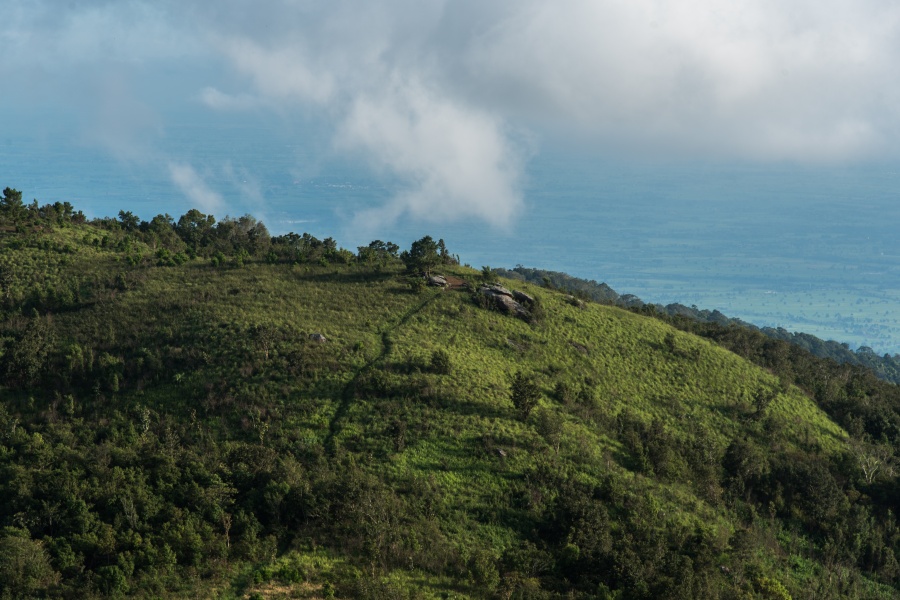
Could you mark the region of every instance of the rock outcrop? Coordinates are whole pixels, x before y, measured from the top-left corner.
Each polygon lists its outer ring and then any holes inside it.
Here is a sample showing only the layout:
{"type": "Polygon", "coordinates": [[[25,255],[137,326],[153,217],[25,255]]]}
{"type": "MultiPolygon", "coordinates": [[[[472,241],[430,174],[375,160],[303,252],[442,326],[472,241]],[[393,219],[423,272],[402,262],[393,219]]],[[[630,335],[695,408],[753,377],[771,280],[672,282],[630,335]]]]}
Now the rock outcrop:
{"type": "Polygon", "coordinates": [[[477,294],[483,297],[495,308],[503,312],[508,313],[528,321],[532,316],[525,306],[514,298],[514,293],[499,285],[492,285],[490,286],[483,286],[478,289],[477,294]]]}
{"type": "Polygon", "coordinates": [[[517,291],[513,291],[513,298],[518,302],[522,304],[526,304],[533,305],[535,302],[535,298],[521,291],[515,290],[517,291]]]}

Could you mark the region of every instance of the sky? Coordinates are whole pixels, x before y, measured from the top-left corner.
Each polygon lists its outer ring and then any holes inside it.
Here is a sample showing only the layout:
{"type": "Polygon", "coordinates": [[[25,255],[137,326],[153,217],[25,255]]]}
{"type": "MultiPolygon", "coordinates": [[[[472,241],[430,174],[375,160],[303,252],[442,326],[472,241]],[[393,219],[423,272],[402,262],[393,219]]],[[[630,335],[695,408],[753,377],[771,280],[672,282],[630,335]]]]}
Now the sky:
{"type": "Polygon", "coordinates": [[[372,227],[405,219],[415,222],[474,220],[507,231],[524,208],[531,163],[548,145],[561,143],[625,160],[730,160],[755,164],[840,164],[896,160],[900,151],[900,3],[876,0],[685,0],[677,3],[654,0],[481,0],[259,1],[141,0],[10,0],[0,3],[0,126],[29,129],[37,135],[69,135],[123,163],[152,167],[184,195],[186,202],[214,213],[223,208],[222,195],[199,164],[166,153],[162,139],[183,120],[211,115],[240,122],[264,117],[332,155],[350,158],[397,183],[383,204],[356,209],[345,218],[372,227]]]}

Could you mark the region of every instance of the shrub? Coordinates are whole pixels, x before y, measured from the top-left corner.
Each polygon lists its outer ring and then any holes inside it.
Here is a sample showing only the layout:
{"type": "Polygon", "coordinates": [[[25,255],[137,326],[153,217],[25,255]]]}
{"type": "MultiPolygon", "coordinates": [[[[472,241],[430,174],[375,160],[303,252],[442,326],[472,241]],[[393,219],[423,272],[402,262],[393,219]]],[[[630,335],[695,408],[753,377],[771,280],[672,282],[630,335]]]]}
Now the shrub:
{"type": "Polygon", "coordinates": [[[447,375],[451,373],[451,363],[450,356],[446,351],[438,349],[431,354],[430,367],[433,372],[438,374],[447,375]]]}
{"type": "Polygon", "coordinates": [[[41,542],[32,540],[27,531],[10,528],[5,528],[0,535],[0,585],[0,594],[4,597],[27,597],[46,589],[58,581],[59,575],[53,570],[48,555],[41,542]]]}
{"type": "Polygon", "coordinates": [[[556,383],[554,391],[554,396],[556,400],[565,405],[570,404],[575,399],[576,395],[575,390],[566,381],[560,381],[556,383]]]}
{"type": "Polygon", "coordinates": [[[407,279],[408,286],[412,292],[417,294],[423,292],[426,287],[426,282],[422,277],[418,276],[414,276],[407,279]]]}
{"type": "Polygon", "coordinates": [[[532,411],[536,406],[540,397],[540,390],[532,376],[528,376],[520,371],[516,373],[511,384],[510,392],[513,405],[519,413],[522,420],[526,420],[532,411]]]}

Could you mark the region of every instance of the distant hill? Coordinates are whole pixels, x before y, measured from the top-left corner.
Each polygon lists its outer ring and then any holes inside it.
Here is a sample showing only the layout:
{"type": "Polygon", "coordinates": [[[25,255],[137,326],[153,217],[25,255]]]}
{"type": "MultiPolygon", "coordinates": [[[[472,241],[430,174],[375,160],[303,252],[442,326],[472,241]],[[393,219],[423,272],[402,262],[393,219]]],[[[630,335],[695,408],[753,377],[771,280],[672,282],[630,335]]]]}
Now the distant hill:
{"type": "MultiPolygon", "coordinates": [[[[832,359],[840,363],[863,366],[873,371],[885,380],[900,384],[900,355],[878,355],[869,347],[863,346],[854,351],[846,344],[831,340],[827,341],[812,335],[800,332],[790,332],[782,328],[760,327],[739,319],[728,317],[717,310],[708,310],[676,303],[667,305],[653,304],[654,308],[661,313],[674,317],[687,317],[697,321],[744,327],[760,331],[767,336],[797,345],[819,357],[832,359]]],[[[564,273],[524,267],[520,266],[510,270],[500,268],[494,270],[501,276],[567,291],[593,301],[637,309],[645,304],[640,298],[630,294],[620,295],[606,284],[570,276],[564,273]]]]}
{"type": "Polygon", "coordinates": [[[836,363],[748,328],[665,314],[648,305],[622,307],[580,300],[566,292],[459,266],[442,242],[425,236],[405,248],[379,239],[354,251],[304,233],[272,237],[254,217],[219,220],[198,211],[143,220],[130,213],[89,222],[67,205],[22,205],[8,188],[0,202],[0,593],[2,598],[708,598],[895,598],[900,592],[897,445],[900,440],[900,389],[861,367],[836,363]],[[445,275],[452,286],[430,287],[422,272],[445,275]]]}

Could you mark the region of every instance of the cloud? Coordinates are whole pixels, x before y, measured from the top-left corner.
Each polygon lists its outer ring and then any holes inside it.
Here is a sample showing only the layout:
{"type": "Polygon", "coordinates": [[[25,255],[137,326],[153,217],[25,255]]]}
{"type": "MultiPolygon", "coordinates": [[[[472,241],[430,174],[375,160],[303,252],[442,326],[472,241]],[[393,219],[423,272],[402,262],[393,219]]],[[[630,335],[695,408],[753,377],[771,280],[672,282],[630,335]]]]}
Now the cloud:
{"type": "Polygon", "coordinates": [[[234,95],[225,93],[211,86],[207,86],[200,92],[199,97],[200,101],[205,105],[210,108],[217,111],[241,111],[259,108],[265,106],[265,102],[258,97],[247,93],[242,93],[234,95]]]}
{"type": "Polygon", "coordinates": [[[580,0],[564,3],[525,2],[464,49],[465,71],[472,76],[467,83],[487,103],[507,106],[518,114],[594,138],[599,144],[674,154],[685,151],[766,160],[826,160],[851,158],[887,149],[899,117],[895,102],[900,97],[897,70],[900,11],[888,2],[790,2],[737,0],[726,5],[710,0],[671,3],[649,0],[621,3],[580,0]]]}
{"type": "Polygon", "coordinates": [[[636,156],[724,158],[764,161],[842,161],[898,153],[896,135],[900,121],[900,10],[887,2],[736,0],[725,5],[713,0],[612,2],[595,0],[467,2],[414,2],[383,0],[359,8],[357,3],[335,1],[326,8],[293,10],[278,2],[267,4],[268,10],[285,12],[285,28],[268,28],[266,35],[223,33],[218,43],[236,70],[248,77],[255,92],[277,103],[315,108],[337,128],[337,148],[362,153],[376,166],[399,177],[407,185],[386,205],[360,215],[357,220],[481,218],[495,225],[508,224],[521,206],[525,155],[508,131],[527,128],[577,139],[610,152],[636,156]]]}
{"type": "MultiPolygon", "coordinates": [[[[522,191],[530,148],[516,132],[534,131],[629,156],[691,157],[764,161],[848,161],[900,155],[900,5],[886,0],[731,0],[686,0],[676,3],[659,0],[565,0],[549,3],[542,0],[375,0],[371,2],[286,0],[239,1],[157,0],[62,2],[40,1],[0,5],[0,74],[76,83],[85,96],[101,93],[77,75],[115,64],[160,97],[121,93],[121,97],[143,99],[130,103],[138,123],[153,123],[152,109],[179,96],[215,111],[270,110],[289,119],[295,114],[328,125],[337,152],[352,153],[400,182],[391,201],[358,215],[357,222],[397,219],[480,219],[500,227],[511,223],[523,204],[522,191]],[[191,74],[176,82],[168,74],[187,70],[191,74]]],[[[128,113],[115,122],[130,123],[128,113]]]]}
{"type": "Polygon", "coordinates": [[[362,152],[378,167],[401,177],[409,186],[385,206],[359,214],[355,224],[377,227],[406,214],[418,220],[443,221],[474,217],[499,227],[509,226],[522,203],[519,187],[522,174],[522,157],[506,136],[499,121],[489,114],[471,107],[452,102],[418,82],[397,81],[377,94],[364,94],[355,99],[340,127],[338,146],[362,152]]]}
{"type": "Polygon", "coordinates": [[[366,36],[349,36],[332,55],[290,41],[273,49],[243,38],[221,42],[236,69],[252,78],[255,92],[284,108],[299,104],[313,107],[334,123],[336,150],[356,153],[374,167],[400,180],[403,187],[387,205],[363,211],[354,222],[374,228],[405,216],[427,221],[477,218],[499,227],[508,226],[522,206],[521,185],[524,150],[518,149],[506,134],[504,120],[498,114],[467,102],[420,69],[400,67],[379,56],[379,49],[386,49],[387,41],[370,34],[366,36]]]}
{"type": "Polygon", "coordinates": [[[292,45],[269,50],[248,39],[236,38],[221,44],[220,47],[238,71],[247,75],[251,78],[260,94],[278,101],[293,101],[300,100],[323,104],[332,99],[333,85],[330,72],[314,68],[313,62],[300,46],[292,45]]]}
{"type": "Polygon", "coordinates": [[[175,185],[195,206],[207,213],[217,214],[224,204],[222,196],[211,189],[191,165],[187,164],[170,162],[168,167],[171,180],[175,185]]]}

